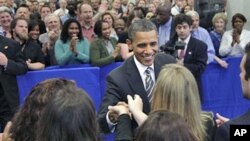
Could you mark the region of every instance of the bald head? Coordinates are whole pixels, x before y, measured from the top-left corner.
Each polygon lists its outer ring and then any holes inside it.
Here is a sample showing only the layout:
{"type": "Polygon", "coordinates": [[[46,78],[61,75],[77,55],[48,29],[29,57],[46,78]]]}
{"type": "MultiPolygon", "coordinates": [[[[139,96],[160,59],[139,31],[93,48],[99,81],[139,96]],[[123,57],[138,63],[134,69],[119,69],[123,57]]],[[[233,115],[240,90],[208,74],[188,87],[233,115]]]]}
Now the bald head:
{"type": "Polygon", "coordinates": [[[92,21],[93,14],[93,10],[91,6],[88,4],[82,4],[80,8],[80,14],[82,18],[83,22],[83,24],[86,23],[91,23],[92,21]]]}

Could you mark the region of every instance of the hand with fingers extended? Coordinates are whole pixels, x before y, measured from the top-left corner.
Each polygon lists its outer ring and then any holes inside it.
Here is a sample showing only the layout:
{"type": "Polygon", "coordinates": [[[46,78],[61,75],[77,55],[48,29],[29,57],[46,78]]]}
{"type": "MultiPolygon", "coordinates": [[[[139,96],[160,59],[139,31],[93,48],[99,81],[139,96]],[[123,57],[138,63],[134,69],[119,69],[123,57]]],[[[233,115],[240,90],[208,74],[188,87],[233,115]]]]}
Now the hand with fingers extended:
{"type": "Polygon", "coordinates": [[[140,96],[136,94],[135,94],[133,99],[131,95],[127,95],[128,105],[129,109],[132,114],[133,117],[136,121],[139,126],[147,119],[147,115],[144,113],[143,112],[143,102],[140,96]]]}
{"type": "Polygon", "coordinates": [[[221,126],[221,125],[230,120],[230,119],[220,115],[221,114],[217,113],[216,114],[217,120],[216,118],[217,127],[221,126]]]}
{"type": "Polygon", "coordinates": [[[13,141],[13,139],[11,139],[10,129],[12,124],[11,122],[8,122],[6,126],[2,135],[2,139],[0,139],[0,141],[13,141]]]}

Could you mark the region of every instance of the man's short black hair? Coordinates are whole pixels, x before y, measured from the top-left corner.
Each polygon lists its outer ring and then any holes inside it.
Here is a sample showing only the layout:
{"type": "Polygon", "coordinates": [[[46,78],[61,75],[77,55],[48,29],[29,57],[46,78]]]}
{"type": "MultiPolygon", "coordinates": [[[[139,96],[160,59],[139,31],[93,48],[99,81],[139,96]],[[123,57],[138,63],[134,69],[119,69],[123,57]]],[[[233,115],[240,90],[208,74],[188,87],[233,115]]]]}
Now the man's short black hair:
{"type": "Polygon", "coordinates": [[[186,23],[190,26],[192,26],[192,18],[190,16],[183,14],[179,14],[175,16],[174,21],[174,27],[175,29],[177,25],[180,24],[186,23]]]}

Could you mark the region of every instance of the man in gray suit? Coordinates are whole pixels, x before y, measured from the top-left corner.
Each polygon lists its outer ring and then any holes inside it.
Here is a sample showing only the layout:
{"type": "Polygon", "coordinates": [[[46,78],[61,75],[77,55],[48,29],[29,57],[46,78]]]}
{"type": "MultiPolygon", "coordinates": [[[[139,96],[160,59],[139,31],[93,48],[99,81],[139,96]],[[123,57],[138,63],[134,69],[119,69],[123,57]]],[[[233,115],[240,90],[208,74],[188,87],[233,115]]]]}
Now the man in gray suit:
{"type": "MultiPolygon", "coordinates": [[[[245,48],[245,53],[243,57],[240,65],[240,69],[241,71],[240,76],[242,88],[242,90],[244,98],[249,99],[250,99],[250,43],[248,43],[245,48]]],[[[250,110],[247,111],[247,112],[239,117],[226,122],[220,126],[217,130],[215,137],[215,141],[230,141],[230,125],[250,125],[250,110]]]]}
{"type": "MultiPolygon", "coordinates": [[[[150,68],[150,76],[151,84],[155,82],[162,66],[169,63],[176,63],[175,59],[171,56],[162,53],[158,53],[158,46],[157,29],[155,25],[151,21],[142,19],[144,20],[136,20],[130,27],[128,31],[128,35],[129,39],[127,41],[128,47],[134,51],[134,55],[129,58],[124,62],[122,66],[112,71],[107,77],[107,84],[106,93],[104,97],[98,114],[98,118],[101,130],[105,133],[114,132],[117,123],[116,119],[112,116],[113,111],[107,109],[109,105],[116,105],[117,103],[122,101],[127,103],[127,95],[133,96],[136,94],[140,95],[143,101],[143,110],[147,115],[150,110],[150,96],[147,89],[147,81],[146,83],[147,74],[146,70],[150,68]]],[[[133,129],[138,126],[133,119],[132,122],[133,129]]]]}

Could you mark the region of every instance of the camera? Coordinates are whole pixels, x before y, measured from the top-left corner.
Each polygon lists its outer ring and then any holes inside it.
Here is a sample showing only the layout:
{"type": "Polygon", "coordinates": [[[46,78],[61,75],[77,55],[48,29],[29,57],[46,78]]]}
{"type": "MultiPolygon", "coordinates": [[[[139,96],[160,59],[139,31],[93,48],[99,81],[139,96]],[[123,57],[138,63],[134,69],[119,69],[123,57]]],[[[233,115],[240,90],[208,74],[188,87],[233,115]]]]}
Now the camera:
{"type": "Polygon", "coordinates": [[[176,41],[173,46],[168,46],[170,45],[165,44],[161,46],[160,45],[160,50],[166,53],[167,54],[174,56],[176,58],[178,58],[178,54],[177,50],[180,50],[178,49],[182,50],[186,49],[185,48],[186,43],[183,41],[176,41]]]}

